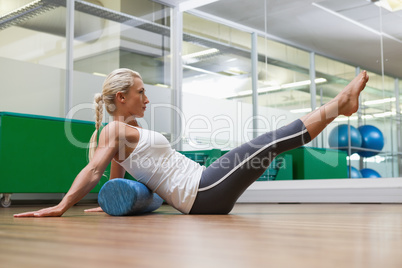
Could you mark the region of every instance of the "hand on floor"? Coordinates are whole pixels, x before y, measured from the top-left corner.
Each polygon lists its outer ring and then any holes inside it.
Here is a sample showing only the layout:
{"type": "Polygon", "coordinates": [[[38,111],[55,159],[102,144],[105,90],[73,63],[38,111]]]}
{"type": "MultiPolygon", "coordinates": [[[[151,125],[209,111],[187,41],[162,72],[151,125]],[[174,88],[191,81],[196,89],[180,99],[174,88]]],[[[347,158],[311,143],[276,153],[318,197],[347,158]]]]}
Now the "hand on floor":
{"type": "Polygon", "coordinates": [[[58,217],[62,216],[64,212],[57,206],[53,206],[55,207],[51,207],[43,209],[36,211],[22,213],[18,214],[14,214],[14,217],[58,217]]]}
{"type": "Polygon", "coordinates": [[[101,207],[97,207],[98,208],[87,209],[83,211],[85,212],[103,212],[102,208],[101,207]]]}

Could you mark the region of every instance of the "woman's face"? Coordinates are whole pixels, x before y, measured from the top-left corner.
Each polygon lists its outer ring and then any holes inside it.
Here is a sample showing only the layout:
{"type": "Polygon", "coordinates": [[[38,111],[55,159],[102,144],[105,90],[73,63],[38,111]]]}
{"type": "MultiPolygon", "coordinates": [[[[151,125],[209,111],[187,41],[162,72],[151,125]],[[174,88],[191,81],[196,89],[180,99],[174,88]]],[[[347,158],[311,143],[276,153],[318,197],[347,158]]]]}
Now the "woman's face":
{"type": "Polygon", "coordinates": [[[127,94],[125,94],[125,103],[129,113],[132,116],[139,118],[143,117],[146,109],[146,105],[150,102],[145,94],[145,91],[143,81],[139,78],[135,77],[134,80],[134,84],[129,90],[127,94]]]}

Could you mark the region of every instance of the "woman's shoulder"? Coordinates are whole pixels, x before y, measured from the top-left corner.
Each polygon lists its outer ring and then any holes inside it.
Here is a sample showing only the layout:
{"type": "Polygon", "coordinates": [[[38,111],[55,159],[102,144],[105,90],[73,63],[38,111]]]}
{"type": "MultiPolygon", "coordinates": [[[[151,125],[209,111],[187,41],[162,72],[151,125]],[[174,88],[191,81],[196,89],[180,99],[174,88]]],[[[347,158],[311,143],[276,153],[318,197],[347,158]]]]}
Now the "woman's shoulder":
{"type": "Polygon", "coordinates": [[[138,129],[125,123],[118,121],[113,121],[109,123],[102,129],[102,133],[119,140],[123,139],[127,141],[134,142],[138,141],[140,136],[138,129]]]}

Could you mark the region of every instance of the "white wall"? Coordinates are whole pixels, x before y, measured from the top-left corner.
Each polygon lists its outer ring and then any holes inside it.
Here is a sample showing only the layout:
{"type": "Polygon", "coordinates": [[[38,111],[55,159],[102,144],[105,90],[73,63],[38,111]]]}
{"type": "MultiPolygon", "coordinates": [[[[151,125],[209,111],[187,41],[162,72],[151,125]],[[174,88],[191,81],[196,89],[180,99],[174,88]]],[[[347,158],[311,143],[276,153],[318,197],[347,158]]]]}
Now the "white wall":
{"type": "Polygon", "coordinates": [[[0,58],[0,79],[1,83],[0,94],[0,110],[4,111],[42,115],[53,116],[59,117],[64,115],[64,97],[65,71],[60,69],[36,64],[23,62],[4,58],[0,58]]]}

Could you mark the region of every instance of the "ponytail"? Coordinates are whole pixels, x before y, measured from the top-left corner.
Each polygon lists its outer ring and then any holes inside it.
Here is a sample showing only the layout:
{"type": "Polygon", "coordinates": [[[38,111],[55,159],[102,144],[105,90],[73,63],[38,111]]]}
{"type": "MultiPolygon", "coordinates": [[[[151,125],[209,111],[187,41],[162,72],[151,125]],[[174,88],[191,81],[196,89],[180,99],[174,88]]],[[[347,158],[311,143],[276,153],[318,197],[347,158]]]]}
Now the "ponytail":
{"type": "Polygon", "coordinates": [[[92,135],[90,140],[88,158],[89,156],[89,161],[91,161],[94,155],[96,149],[98,145],[97,138],[100,127],[102,122],[103,116],[103,105],[104,103],[102,94],[98,93],[97,93],[94,98],[95,108],[96,117],[95,122],[95,128],[96,128],[92,135]]]}

